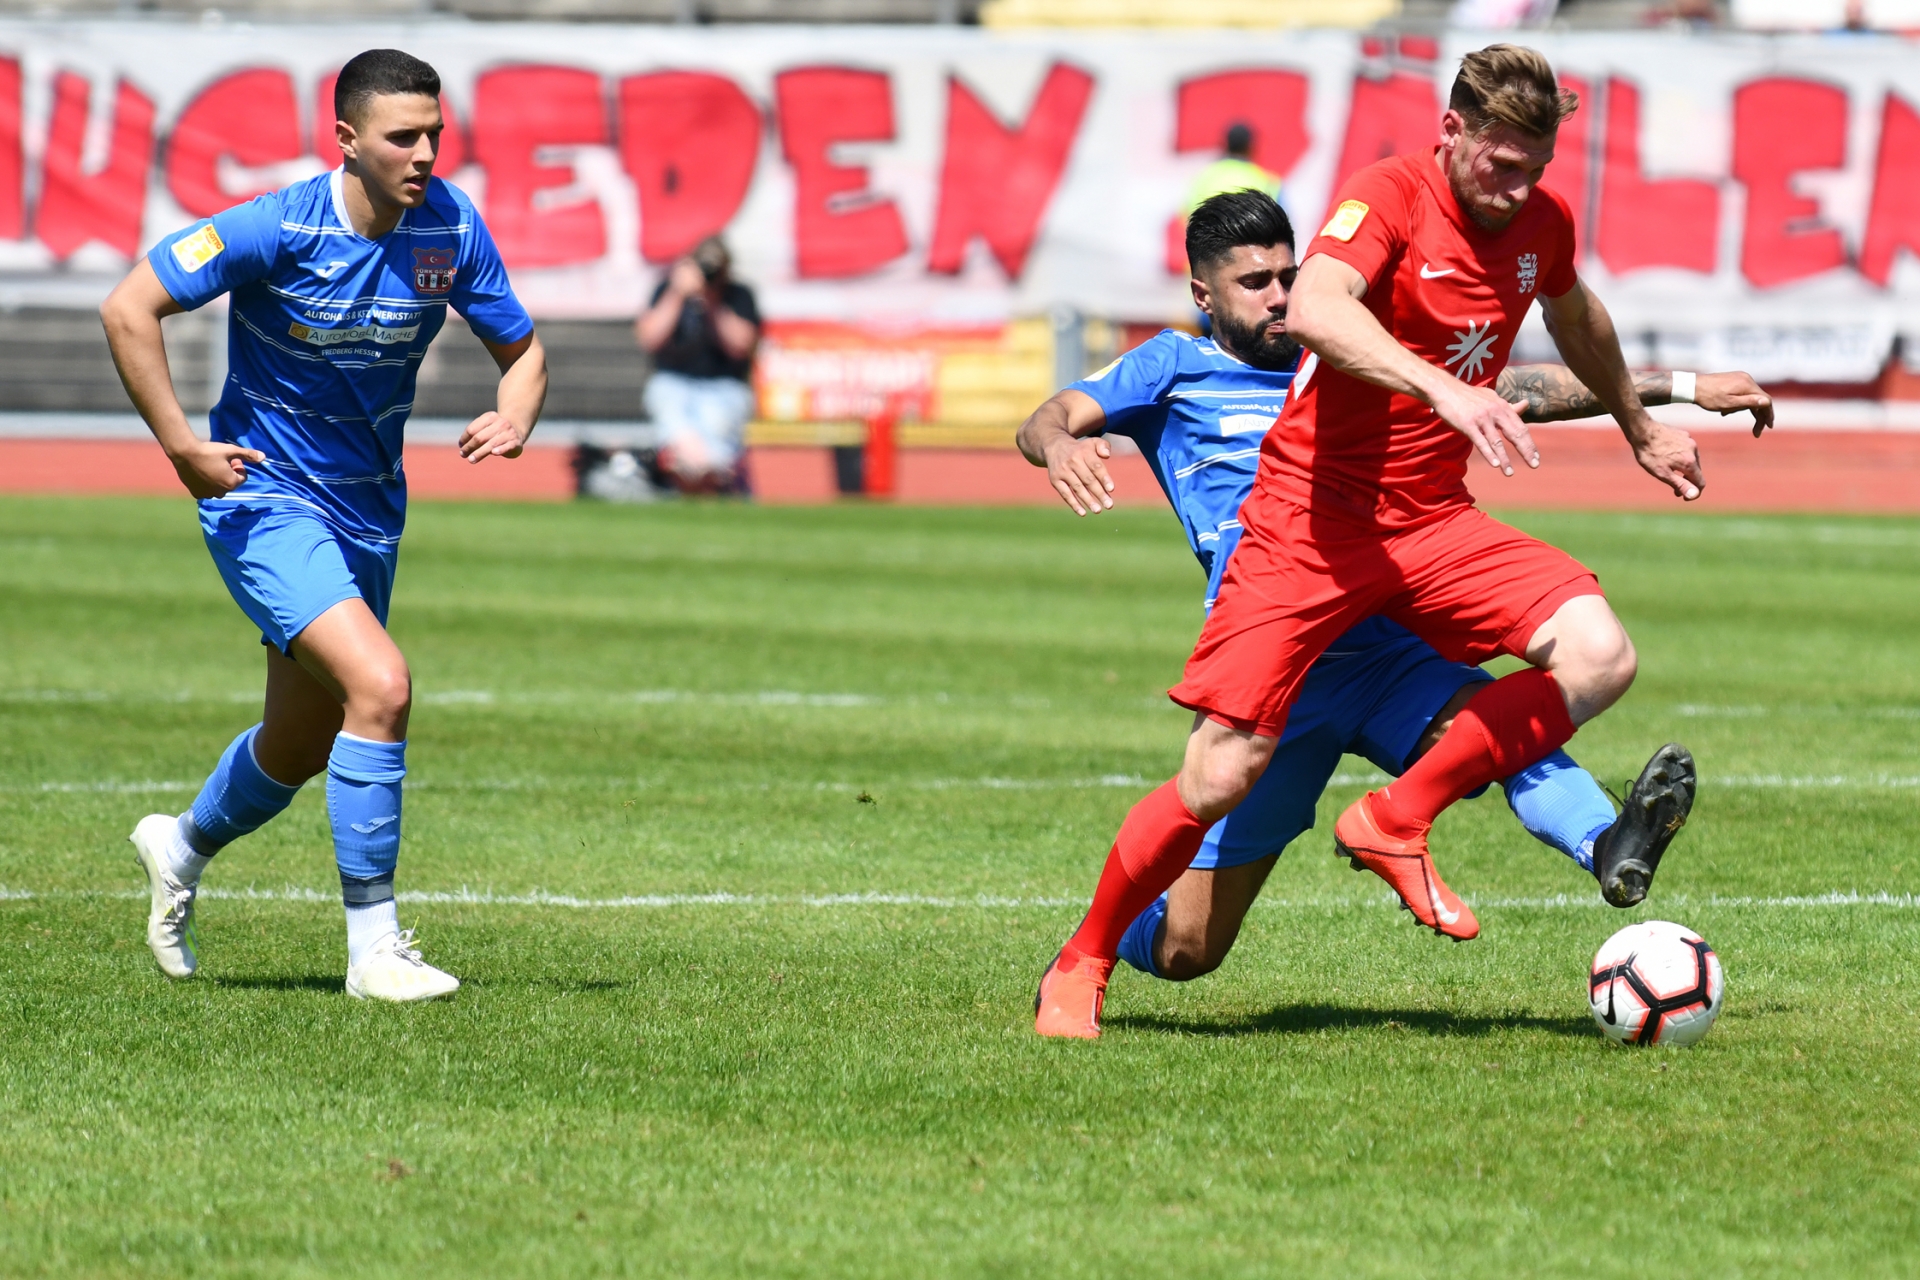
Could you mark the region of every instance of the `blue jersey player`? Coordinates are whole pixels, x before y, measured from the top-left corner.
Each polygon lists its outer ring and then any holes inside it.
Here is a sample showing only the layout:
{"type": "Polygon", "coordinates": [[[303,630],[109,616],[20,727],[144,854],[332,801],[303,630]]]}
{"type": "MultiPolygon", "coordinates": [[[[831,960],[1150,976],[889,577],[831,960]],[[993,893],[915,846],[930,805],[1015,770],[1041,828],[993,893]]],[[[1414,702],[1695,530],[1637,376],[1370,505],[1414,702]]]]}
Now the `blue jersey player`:
{"type": "MultiPolygon", "coordinates": [[[[1168,330],[1049,400],[1021,428],[1019,444],[1077,515],[1112,507],[1107,433],[1136,441],[1173,507],[1207,576],[1209,608],[1241,532],[1237,515],[1254,482],[1261,442],[1285,401],[1300,351],[1286,336],[1285,310],[1294,268],[1292,230],[1282,209],[1264,193],[1245,191],[1213,197],[1193,213],[1187,234],[1195,301],[1213,319],[1211,340],[1168,330]]],[[[1343,753],[1361,755],[1395,777],[1446,730],[1454,716],[1491,677],[1479,668],[1448,662],[1416,636],[1379,617],[1351,629],[1314,665],[1270,765],[1245,801],[1210,830],[1189,871],[1128,928],[1120,956],[1146,973],[1184,981],[1220,965],[1279,853],[1314,823],[1316,804],[1343,753]]],[[[1656,754],[1630,792],[1620,817],[1590,775],[1561,751],[1504,781],[1507,798],[1526,829],[1602,879],[1636,861],[1647,876],[1605,896],[1620,906],[1639,901],[1665,847],[1691,808],[1695,770],[1685,749],[1671,744],[1656,754]]],[[[1530,421],[1597,413],[1598,400],[1563,368],[1509,369],[1499,388],[1510,401],[1525,400],[1530,421]]],[[[1697,396],[1707,408],[1770,415],[1770,401],[1744,374],[1699,375],[1697,396]]],[[[1666,402],[1673,382],[1663,373],[1638,379],[1648,404],[1666,402]]]]}
{"type": "Polygon", "coordinates": [[[148,943],[168,977],[189,978],[198,966],[190,927],[199,876],[218,850],[283,811],[304,781],[322,772],[346,912],[349,995],[397,1002],[451,995],[459,981],[423,961],[411,931],[399,931],[394,898],[410,695],[409,667],[385,628],[407,498],[401,445],[422,356],[455,307],[502,369],[496,409],[465,429],[458,448],[469,463],[519,455],[545,401],[545,356],[483,223],[466,195],[432,175],[442,123],[437,73],[424,62],[396,50],[369,50],[340,71],[334,97],[342,168],[237,206],[160,241],[101,308],[114,358],[129,394],[198,503],[203,537],[235,601],[262,633],[267,659],[264,719],[231,742],[187,814],[144,818],[131,837],[151,890],[148,943]],[[230,374],[211,416],[212,441],[195,439],[169,380],[160,319],[230,294],[230,374]]]}

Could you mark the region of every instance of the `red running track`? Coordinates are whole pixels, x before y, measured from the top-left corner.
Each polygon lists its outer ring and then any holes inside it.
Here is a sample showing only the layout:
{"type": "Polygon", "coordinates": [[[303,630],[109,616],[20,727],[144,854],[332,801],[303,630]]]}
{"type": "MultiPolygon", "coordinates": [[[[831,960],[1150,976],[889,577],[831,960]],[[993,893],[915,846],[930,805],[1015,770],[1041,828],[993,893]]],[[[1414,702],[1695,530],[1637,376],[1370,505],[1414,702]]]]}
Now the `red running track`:
{"type": "MultiPolygon", "coordinates": [[[[1807,511],[1920,514],[1920,433],[1887,431],[1787,431],[1757,441],[1741,431],[1711,431],[1699,435],[1708,486],[1696,509],[1729,512],[1807,511]]],[[[1468,479],[1478,499],[1492,507],[1603,510],[1677,509],[1681,504],[1637,469],[1617,434],[1602,428],[1535,428],[1544,466],[1507,479],[1476,462],[1468,479]]],[[[0,439],[0,493],[178,494],[178,482],[156,446],[143,441],[0,439]]],[[[899,458],[897,502],[928,505],[1056,503],[1042,473],[1010,450],[904,450],[899,458]]],[[[566,448],[533,446],[520,460],[469,466],[448,446],[413,446],[406,455],[410,489],[415,498],[556,501],[571,497],[573,481],[566,448]]],[[[756,448],[750,460],[759,500],[769,503],[821,503],[835,500],[830,450],[813,448],[756,448]]],[[[1160,505],[1163,501],[1143,459],[1113,459],[1120,503],[1160,505]]]]}

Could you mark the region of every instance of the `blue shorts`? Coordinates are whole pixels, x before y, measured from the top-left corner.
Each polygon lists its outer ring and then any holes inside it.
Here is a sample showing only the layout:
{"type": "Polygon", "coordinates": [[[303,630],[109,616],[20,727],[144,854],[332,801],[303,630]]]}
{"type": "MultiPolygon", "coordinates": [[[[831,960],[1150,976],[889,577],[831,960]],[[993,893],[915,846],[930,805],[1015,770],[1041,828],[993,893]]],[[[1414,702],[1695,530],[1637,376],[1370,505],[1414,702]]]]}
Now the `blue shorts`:
{"type": "Polygon", "coordinates": [[[1270,764],[1245,800],[1227,817],[1211,827],[1191,867],[1204,870],[1244,865],[1279,852],[1314,825],[1317,803],[1344,753],[1363,756],[1388,774],[1399,776],[1430,722],[1461,686],[1493,679],[1480,668],[1448,661],[1417,637],[1403,632],[1384,640],[1329,650],[1311,667],[1270,764]]]}
{"type": "Polygon", "coordinates": [[[353,598],[363,599],[383,626],[386,622],[397,560],[397,543],[375,544],[362,542],[342,533],[309,509],[288,503],[246,503],[219,498],[198,503],[204,539],[235,602],[262,633],[262,640],[287,654],[291,640],[330,607],[353,598]]]}

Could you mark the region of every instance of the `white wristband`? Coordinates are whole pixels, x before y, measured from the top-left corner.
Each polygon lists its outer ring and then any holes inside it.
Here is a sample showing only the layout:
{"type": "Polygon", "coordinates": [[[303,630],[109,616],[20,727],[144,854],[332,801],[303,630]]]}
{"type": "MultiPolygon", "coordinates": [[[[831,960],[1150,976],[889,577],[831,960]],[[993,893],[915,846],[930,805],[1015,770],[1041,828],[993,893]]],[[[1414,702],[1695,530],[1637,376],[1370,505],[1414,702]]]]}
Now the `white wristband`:
{"type": "Polygon", "coordinates": [[[1671,372],[1671,385],[1670,404],[1695,404],[1696,390],[1696,375],[1692,372],[1675,370],[1671,372]]]}

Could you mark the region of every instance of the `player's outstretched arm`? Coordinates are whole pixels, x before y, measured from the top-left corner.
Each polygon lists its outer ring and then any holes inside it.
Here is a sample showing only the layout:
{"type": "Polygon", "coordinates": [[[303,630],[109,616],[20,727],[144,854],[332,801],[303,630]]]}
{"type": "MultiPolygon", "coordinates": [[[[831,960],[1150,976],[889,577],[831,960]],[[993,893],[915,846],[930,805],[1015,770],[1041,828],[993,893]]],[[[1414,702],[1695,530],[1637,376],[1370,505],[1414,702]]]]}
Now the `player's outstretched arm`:
{"type": "Polygon", "coordinates": [[[548,381],[544,349],[536,334],[531,332],[516,342],[502,344],[481,340],[502,372],[497,395],[497,409],[480,415],[465,428],[459,441],[460,454],[472,465],[492,456],[518,458],[538,419],[544,404],[548,381]]]}
{"type": "Polygon", "coordinates": [[[1541,304],[1549,332],[1574,375],[1592,389],[1626,435],[1642,468],[1689,502],[1699,497],[1704,485],[1697,447],[1689,433],[1657,422],[1646,413],[1620,349],[1616,331],[1602,301],[1577,277],[1573,287],[1558,297],[1542,297],[1541,304]]]}
{"type": "Polygon", "coordinates": [[[1093,434],[1105,426],[1105,412],[1091,396],[1070,388],[1061,391],[1040,406],[1023,424],[1016,435],[1016,444],[1032,464],[1046,467],[1050,483],[1076,515],[1083,516],[1111,508],[1115,487],[1105,464],[1112,454],[1107,441],[1093,434]]]}
{"type": "Polygon", "coordinates": [[[1530,468],[1539,466],[1539,457],[1517,407],[1494,390],[1470,385],[1419,358],[1400,344],[1361,302],[1367,291],[1367,279],[1351,265],[1325,254],[1314,254],[1302,265],[1290,296],[1288,332],[1323,361],[1349,375],[1429,403],[1444,422],[1467,437],[1485,461],[1509,476],[1513,473],[1505,445],[1510,441],[1530,468]]]}
{"type": "MultiPolygon", "coordinates": [[[[1513,365],[1502,371],[1495,386],[1504,399],[1523,404],[1522,417],[1531,424],[1599,416],[1607,411],[1598,396],[1563,365],[1513,365]]],[[[1774,422],[1771,398],[1749,374],[1739,371],[1697,374],[1692,404],[1724,416],[1743,411],[1752,412],[1756,439],[1774,422]]],[[[1635,373],[1634,386],[1643,406],[1658,406],[1672,403],[1673,374],[1669,371],[1635,373]]]]}
{"type": "Polygon", "coordinates": [[[161,318],[184,311],[162,284],[144,257],[101,305],[101,317],[115,365],[129,397],[167,455],[186,489],[197,499],[217,498],[239,486],[246,477],[246,462],[264,462],[264,453],[234,445],[200,441],[194,434],[174,390],[165,352],[161,318]]]}

